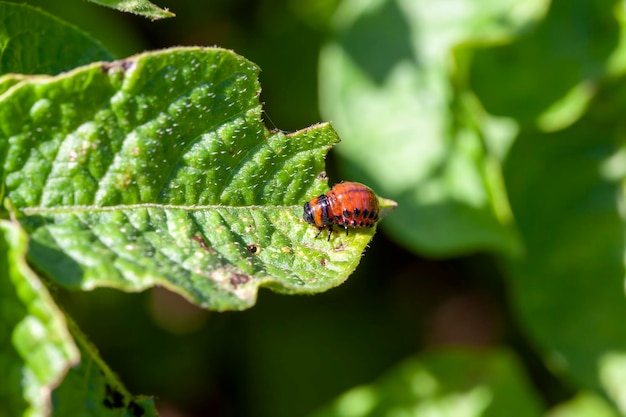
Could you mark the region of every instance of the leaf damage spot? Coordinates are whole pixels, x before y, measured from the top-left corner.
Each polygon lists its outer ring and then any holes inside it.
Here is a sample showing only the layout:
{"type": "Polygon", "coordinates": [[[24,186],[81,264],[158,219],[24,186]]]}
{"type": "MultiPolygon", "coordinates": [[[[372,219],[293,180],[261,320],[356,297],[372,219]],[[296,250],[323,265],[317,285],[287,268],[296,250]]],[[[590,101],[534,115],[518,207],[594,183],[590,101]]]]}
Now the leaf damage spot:
{"type": "Polygon", "coordinates": [[[258,244],[254,243],[246,246],[246,250],[251,254],[254,255],[258,255],[261,251],[261,246],[258,244]]]}
{"type": "Polygon", "coordinates": [[[248,275],[236,273],[234,273],[230,280],[229,279],[231,286],[236,290],[238,286],[243,285],[250,281],[251,277],[248,275]]]}
{"type": "Polygon", "coordinates": [[[134,417],[142,417],[145,413],[145,412],[144,408],[132,400],[127,407],[134,417]]]}
{"type": "Polygon", "coordinates": [[[321,171],[317,176],[318,181],[319,180],[324,180],[322,181],[328,180],[328,177],[326,172],[325,171],[321,171]]]}
{"type": "Polygon", "coordinates": [[[221,289],[231,292],[239,298],[249,304],[253,303],[256,295],[256,290],[257,286],[255,282],[254,277],[239,270],[235,270],[225,267],[221,267],[210,272],[209,277],[212,281],[216,282],[221,289]]]}
{"type": "Polygon", "coordinates": [[[107,74],[121,72],[126,72],[135,67],[135,61],[131,60],[120,60],[112,62],[106,62],[102,64],[102,71],[107,74]]]}
{"type": "Polygon", "coordinates": [[[118,391],[110,385],[106,383],[105,388],[105,398],[103,401],[103,405],[108,408],[112,409],[117,408],[121,408],[125,406],[124,401],[124,397],[122,393],[118,391]]]}
{"type": "Polygon", "coordinates": [[[321,266],[324,267],[328,264],[328,259],[326,258],[321,258],[320,263],[321,266]]]}
{"type": "Polygon", "coordinates": [[[206,240],[200,235],[194,235],[193,237],[192,235],[192,240],[197,241],[201,248],[207,251],[211,251],[212,249],[208,244],[206,240]]]}
{"type": "Polygon", "coordinates": [[[341,252],[345,250],[349,246],[345,243],[343,243],[338,246],[334,248],[333,249],[334,252],[341,252]]]}
{"type": "Polygon", "coordinates": [[[285,246],[281,248],[281,251],[284,253],[289,253],[291,252],[291,248],[290,248],[286,246],[285,246]]]}

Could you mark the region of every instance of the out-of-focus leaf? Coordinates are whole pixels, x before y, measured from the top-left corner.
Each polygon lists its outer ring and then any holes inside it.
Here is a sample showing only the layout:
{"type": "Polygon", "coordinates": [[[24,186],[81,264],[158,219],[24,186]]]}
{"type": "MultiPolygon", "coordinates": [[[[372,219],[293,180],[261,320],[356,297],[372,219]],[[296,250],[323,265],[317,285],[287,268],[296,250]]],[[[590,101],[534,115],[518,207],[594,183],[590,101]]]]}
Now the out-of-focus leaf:
{"type": "MultiPolygon", "coordinates": [[[[607,75],[607,61],[614,54],[620,39],[620,30],[617,17],[623,7],[621,1],[611,0],[590,1],[582,0],[568,1],[553,1],[545,20],[531,33],[512,43],[476,50],[471,71],[471,83],[485,107],[492,114],[515,118],[522,126],[535,126],[548,131],[566,127],[581,117],[595,91],[595,85],[601,77],[607,75]]],[[[614,65],[611,71],[620,71],[614,65]]]]}
{"type": "Polygon", "coordinates": [[[548,1],[492,1],[488,2],[459,1],[449,8],[436,1],[344,1],[336,15],[337,36],[322,51],[320,61],[320,98],[323,116],[332,120],[344,140],[337,150],[341,155],[347,178],[361,179],[398,201],[398,212],[384,224],[387,230],[397,239],[413,249],[438,255],[482,249],[489,249],[509,253],[515,252],[518,245],[500,172],[501,151],[508,147],[517,131],[515,124],[493,118],[484,112],[467,85],[469,43],[506,39],[523,30],[543,15],[548,1]]]}
{"type": "Polygon", "coordinates": [[[599,366],[600,370],[600,380],[602,385],[616,403],[619,409],[626,415],[626,389],[624,385],[626,380],[626,352],[622,350],[610,352],[602,356],[599,366]]]}
{"type": "MultiPolygon", "coordinates": [[[[112,59],[111,55],[97,42],[78,29],[42,11],[23,4],[13,4],[0,2],[0,25],[3,29],[0,33],[0,75],[12,73],[25,74],[48,74],[53,75],[96,61],[104,61],[112,59]]],[[[15,82],[6,81],[0,76],[0,94],[15,82]]]]}
{"type": "Polygon", "coordinates": [[[58,388],[53,391],[52,396],[53,405],[52,416],[65,417],[106,417],[110,416],[127,417],[156,417],[157,413],[152,398],[131,395],[103,361],[95,348],[86,340],[84,335],[76,328],[75,324],[70,323],[70,329],[80,350],[81,358],[80,363],[70,369],[65,378],[58,388]]]}
{"type": "Polygon", "coordinates": [[[586,115],[568,129],[549,134],[536,132],[523,134],[512,148],[505,169],[507,187],[510,191],[511,204],[525,244],[525,256],[509,263],[512,292],[519,317],[527,332],[536,342],[552,369],[573,379],[578,386],[606,393],[626,412],[626,389],[623,357],[626,353],[626,334],[621,318],[626,317],[626,302],[624,291],[625,222],[623,186],[626,175],[626,154],[623,143],[624,126],[622,113],[626,99],[626,79],[622,78],[603,86],[586,115]]]}
{"type": "Polygon", "coordinates": [[[146,0],[88,0],[94,3],[104,6],[116,9],[120,11],[133,13],[139,15],[149,18],[153,20],[157,20],[165,18],[174,17],[175,14],[166,9],[163,9],[146,0]]]}
{"type": "Polygon", "coordinates": [[[582,392],[572,399],[563,404],[559,404],[547,413],[545,417],[618,417],[619,413],[608,404],[602,397],[586,392],[582,392]]]}
{"type": "Polygon", "coordinates": [[[498,417],[507,415],[542,416],[540,402],[530,387],[526,378],[513,356],[506,351],[478,352],[458,350],[444,350],[431,352],[405,362],[380,379],[376,384],[354,388],[341,396],[329,407],[315,414],[314,417],[368,417],[396,415],[420,417],[458,416],[469,417],[498,417]]]}
{"type": "MultiPolygon", "coordinates": [[[[135,21],[122,14],[112,10],[104,10],[103,8],[86,1],[77,1],[71,0],[71,8],[67,2],[52,2],[48,0],[28,0],[29,5],[46,12],[55,17],[58,25],[73,25],[88,33],[88,35],[102,43],[112,57],[103,60],[109,61],[117,57],[126,57],[148,49],[147,40],[144,33],[139,34],[139,27],[134,25],[135,21]],[[111,30],[112,26],[116,30],[111,30]]],[[[3,0],[9,3],[25,3],[20,0],[3,0]]],[[[180,42],[173,41],[174,44],[180,44],[180,42]]],[[[67,43],[65,47],[71,47],[67,43]]],[[[60,55],[59,60],[64,59],[60,55]]],[[[84,62],[79,65],[88,64],[84,62]]]]}
{"type": "Polygon", "coordinates": [[[205,307],[222,310],[246,308],[253,304],[260,284],[285,293],[314,293],[341,284],[356,266],[375,229],[356,229],[348,236],[338,232],[330,241],[314,238],[318,230],[302,221],[302,203],[327,189],[323,156],[339,139],[327,123],[288,135],[268,132],[261,122],[257,66],[231,52],[219,49],[183,48],[145,54],[115,63],[94,64],[57,77],[34,78],[11,89],[0,102],[0,152],[5,191],[24,216],[20,220],[32,235],[30,260],[62,285],[87,289],[105,285],[130,291],[161,284],[205,307]]]}
{"type": "Polygon", "coordinates": [[[28,416],[46,416],[50,409],[50,394],[53,388],[57,386],[69,367],[79,360],[78,351],[67,329],[64,317],[37,276],[26,264],[27,236],[17,223],[0,219],[0,304],[2,312],[0,316],[0,371],[2,378],[0,385],[0,416],[5,417],[28,416]]]}
{"type": "Polygon", "coordinates": [[[11,74],[4,76],[0,76],[0,93],[4,92],[12,86],[20,82],[23,78],[23,76],[16,74],[11,74]]]}

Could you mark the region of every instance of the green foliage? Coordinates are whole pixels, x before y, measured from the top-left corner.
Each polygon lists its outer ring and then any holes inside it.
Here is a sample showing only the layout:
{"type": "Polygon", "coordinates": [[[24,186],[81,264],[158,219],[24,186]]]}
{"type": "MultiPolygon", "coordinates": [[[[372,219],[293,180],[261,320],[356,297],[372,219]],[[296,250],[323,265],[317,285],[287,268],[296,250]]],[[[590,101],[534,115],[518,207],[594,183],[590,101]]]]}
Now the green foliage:
{"type": "MultiPolygon", "coordinates": [[[[0,394],[20,414],[93,415],[156,413],[151,400],[131,395],[56,304],[64,306],[65,289],[112,287],[128,293],[161,285],[210,310],[247,309],[263,286],[282,293],[318,293],[343,282],[356,266],[374,231],[336,232],[329,242],[301,220],[302,202],[329,189],[323,174],[325,154],[336,145],[338,177],[363,182],[400,202],[398,210],[381,223],[391,240],[378,239],[360,267],[358,281],[319,297],[293,298],[270,295],[249,313],[202,316],[210,324],[192,336],[177,328],[176,336],[150,331],[143,299],[160,315],[178,311],[151,292],[105,303],[101,292],[68,297],[104,304],[89,334],[110,354],[112,345],[123,345],[110,361],[124,370],[129,387],[143,387],[163,378],[177,382],[159,391],[193,405],[192,389],[204,395],[235,385],[235,394],[218,392],[236,415],[299,416],[319,408],[318,416],[374,416],[375,415],[481,416],[545,415],[563,417],[626,415],[626,334],[620,320],[624,316],[624,178],[626,177],[623,111],[626,98],[625,10],[619,1],[256,0],[242,8],[239,2],[177,1],[177,18],[142,28],[160,48],[178,44],[219,44],[237,50],[259,66],[225,49],[173,48],[112,62],[110,54],[75,28],[25,6],[0,4],[0,19],[7,29],[0,77],[0,164],[3,197],[13,206],[16,220],[4,221],[3,305],[23,306],[8,311],[1,364],[14,372],[0,394]],[[21,334],[17,323],[28,314],[61,337],[44,336],[45,350],[65,352],[46,377],[21,386],[15,374],[39,370],[28,343],[13,340],[21,334]],[[259,67],[264,86],[262,100],[276,124],[293,129],[319,121],[312,78],[318,52],[322,119],[334,121],[289,134],[267,130],[261,120],[259,67]],[[474,311],[463,296],[442,299],[442,291],[473,289],[503,304],[472,321],[474,311]],[[451,334],[462,332],[461,343],[474,343],[491,326],[490,350],[442,349],[441,343],[459,343],[451,334]],[[35,309],[16,289],[41,279],[26,266],[25,259],[44,279],[36,295],[48,309],[35,309]],[[415,260],[394,243],[416,254],[445,258],[442,262],[415,260]],[[460,297],[460,314],[447,316],[460,297]],[[385,372],[402,357],[411,358],[385,372]]],[[[99,37],[118,50],[108,25],[99,37]]],[[[96,25],[70,18],[85,31],[96,25]]]]}
{"type": "Polygon", "coordinates": [[[624,295],[623,235],[623,219],[617,203],[625,170],[624,155],[616,138],[604,132],[614,130],[610,126],[615,123],[621,124],[621,116],[606,114],[605,107],[613,94],[623,95],[625,83],[623,78],[617,84],[611,83],[598,92],[585,116],[569,127],[554,133],[533,132],[521,135],[511,150],[505,172],[512,203],[527,249],[524,257],[510,261],[508,268],[521,319],[545,349],[547,359],[555,369],[567,371],[581,387],[599,389],[603,386],[619,398],[626,392],[623,383],[612,380],[602,381],[602,374],[621,368],[619,362],[606,362],[612,355],[623,356],[626,339],[621,322],[614,318],[626,315],[624,295]],[[581,338],[581,333],[594,335],[581,338]]]}
{"type": "Polygon", "coordinates": [[[0,123],[3,127],[0,151],[4,156],[5,194],[24,215],[20,220],[32,236],[30,260],[63,286],[87,288],[109,286],[134,291],[158,284],[168,287],[204,307],[221,310],[246,308],[254,303],[259,284],[289,293],[307,293],[325,290],[344,281],[357,264],[359,256],[374,232],[370,230],[337,237],[329,243],[314,238],[317,230],[300,220],[303,200],[322,191],[327,181],[315,179],[323,170],[323,156],[337,139],[330,125],[320,125],[289,135],[267,132],[260,119],[261,109],[258,103],[257,67],[228,51],[216,49],[184,48],[142,55],[119,62],[95,64],[52,78],[32,77],[11,88],[0,103],[0,123]]]}
{"type": "Polygon", "coordinates": [[[596,395],[591,394],[587,392],[583,392],[572,399],[558,406],[550,413],[550,417],[617,417],[619,414],[612,409],[610,405],[602,398],[596,395]]]}
{"type": "Polygon", "coordinates": [[[345,1],[337,11],[336,37],[322,50],[320,72],[323,112],[333,121],[344,141],[339,147],[346,176],[362,178],[400,202],[397,215],[386,222],[388,232],[413,250],[439,256],[488,250],[498,254],[510,286],[515,317],[549,369],[577,389],[612,399],[612,406],[592,400],[564,406],[558,413],[574,415],[589,406],[585,413],[612,415],[611,406],[626,414],[624,372],[626,337],[620,318],[626,315],[624,292],[624,180],[626,176],[623,111],[626,96],[624,18],[620,3],[611,1],[587,2],[485,2],[479,7],[467,1],[452,14],[447,7],[435,8],[431,2],[411,3],[380,0],[369,2],[345,1]]]}
{"type": "Polygon", "coordinates": [[[487,249],[514,254],[520,247],[501,174],[502,150],[509,147],[516,130],[514,125],[485,113],[467,83],[468,70],[462,50],[457,50],[458,60],[453,61],[458,43],[482,42],[506,37],[528,25],[530,19],[538,19],[546,6],[543,2],[528,2],[514,8],[515,1],[495,1],[476,7],[460,8],[458,13],[450,13],[447,7],[435,8],[428,1],[403,5],[394,1],[344,1],[337,12],[335,40],[324,47],[320,56],[321,110],[347,139],[337,150],[343,158],[345,177],[365,178],[366,182],[393,194],[399,202],[399,210],[386,224],[397,239],[415,250],[436,255],[447,255],[475,249],[487,249]]]}
{"type": "MultiPolygon", "coordinates": [[[[317,229],[302,221],[302,202],[329,189],[324,169],[324,156],[339,139],[328,123],[289,134],[268,131],[262,123],[257,66],[228,50],[213,48],[179,48],[145,53],[121,61],[93,62],[111,59],[106,51],[79,31],[28,6],[1,4],[0,17],[10,29],[3,33],[3,93],[0,98],[0,199],[4,201],[3,217],[18,217],[11,223],[3,220],[2,265],[4,343],[3,367],[9,374],[0,396],[7,400],[6,415],[47,415],[50,410],[50,392],[63,380],[52,396],[52,415],[156,415],[151,399],[132,398],[76,328],[72,333],[79,346],[81,361],[59,311],[34,272],[27,268],[25,257],[55,285],[86,290],[106,286],[136,292],[159,284],[203,307],[215,310],[245,309],[253,305],[260,285],[287,294],[322,292],[343,282],[357,266],[375,229],[356,230],[348,236],[335,233],[331,240],[316,239],[317,229]],[[26,25],[34,20],[36,29],[31,32],[26,25]]],[[[381,199],[384,214],[396,206],[391,200],[381,199]]]]}
{"type": "Polygon", "coordinates": [[[172,17],[176,16],[168,10],[160,8],[146,0],[88,0],[94,3],[122,11],[136,14],[155,20],[172,17]]]}
{"type": "Polygon", "coordinates": [[[0,332],[0,368],[3,374],[3,382],[0,386],[0,416],[4,417],[25,415],[34,416],[47,415],[50,409],[50,393],[63,377],[68,368],[79,360],[79,353],[71,338],[62,313],[57,307],[39,278],[28,266],[25,259],[28,237],[15,221],[0,220],[0,305],[2,305],[2,324],[0,332]]]}
{"type": "Polygon", "coordinates": [[[80,332],[74,323],[70,323],[70,329],[80,351],[81,360],[79,364],[71,368],[59,386],[54,391],[52,395],[53,410],[50,415],[61,417],[81,416],[82,417],[93,416],[156,417],[157,413],[152,399],[141,396],[134,397],[126,389],[99,356],[96,348],[91,345],[80,332]]]}
{"type": "Polygon", "coordinates": [[[82,31],[43,12],[23,4],[12,4],[0,2],[0,27],[4,28],[0,36],[2,43],[0,50],[0,93],[15,83],[8,80],[21,79],[18,74],[58,74],[76,67],[96,61],[103,61],[112,59],[111,55],[97,42],[89,37],[82,31]]]}
{"type": "Polygon", "coordinates": [[[541,416],[541,408],[528,383],[521,375],[519,366],[508,352],[500,351],[488,352],[474,352],[462,350],[441,350],[408,360],[392,370],[374,385],[354,388],[337,399],[331,407],[313,415],[315,417],[343,417],[356,416],[367,417],[395,415],[408,415],[418,417],[451,416],[476,417],[495,417],[512,414],[511,410],[516,410],[514,415],[533,416],[541,416]]]}

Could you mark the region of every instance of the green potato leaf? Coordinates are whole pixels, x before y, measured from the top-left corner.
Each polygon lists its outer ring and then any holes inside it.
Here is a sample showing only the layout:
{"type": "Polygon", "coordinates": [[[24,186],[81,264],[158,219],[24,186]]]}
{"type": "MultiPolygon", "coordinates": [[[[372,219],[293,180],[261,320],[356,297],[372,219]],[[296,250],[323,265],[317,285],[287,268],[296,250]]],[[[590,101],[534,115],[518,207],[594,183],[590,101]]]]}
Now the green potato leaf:
{"type": "Polygon", "coordinates": [[[58,385],[69,367],[78,362],[79,354],[67,328],[64,315],[58,308],[37,275],[26,264],[26,254],[28,237],[16,221],[0,220],[0,304],[2,308],[0,331],[0,369],[3,375],[3,381],[0,385],[0,416],[5,417],[21,416],[47,416],[51,408],[50,399],[52,389],[58,385]]]}
{"type": "Polygon", "coordinates": [[[0,25],[3,29],[0,33],[0,73],[0,93],[4,92],[9,87],[23,79],[23,76],[14,74],[47,74],[54,75],[95,61],[112,60],[111,55],[98,43],[77,28],[62,21],[47,13],[24,4],[15,4],[0,2],[0,25]]]}
{"type": "Polygon", "coordinates": [[[351,416],[372,417],[395,415],[422,417],[449,416],[480,417],[496,417],[507,415],[542,416],[541,405],[514,356],[506,351],[496,351],[484,352],[456,349],[443,349],[423,354],[406,361],[390,371],[374,384],[354,388],[344,394],[328,407],[312,415],[316,417],[347,417],[351,416]]]}
{"type": "Polygon", "coordinates": [[[612,0],[590,2],[582,1],[575,6],[569,2],[552,2],[544,20],[532,31],[514,41],[475,50],[470,76],[471,84],[484,106],[490,113],[513,118],[524,128],[532,127],[547,131],[554,131],[567,127],[583,116],[596,90],[596,83],[612,72],[624,72],[624,63],[611,62],[611,58],[620,46],[622,12],[618,9],[619,2],[612,0]],[[590,30],[580,31],[581,26],[589,26],[590,30]]]}
{"type": "Polygon", "coordinates": [[[339,139],[330,125],[322,124],[290,134],[268,131],[262,123],[257,66],[230,51],[210,48],[177,48],[141,55],[111,63],[97,63],[54,77],[33,77],[10,88],[0,99],[0,152],[4,192],[21,214],[19,220],[32,236],[28,259],[60,285],[89,289],[105,285],[133,292],[155,285],[166,286],[204,307],[219,310],[247,308],[254,303],[259,285],[285,293],[315,293],[342,283],[356,266],[375,229],[355,229],[349,236],[336,232],[330,240],[315,237],[318,229],[302,221],[302,203],[328,189],[324,168],[324,155],[339,139]]]}
{"type": "Polygon", "coordinates": [[[336,36],[320,52],[320,107],[325,118],[332,120],[343,139],[337,150],[341,157],[347,177],[363,180],[400,202],[398,211],[384,224],[390,234],[412,250],[440,256],[486,250],[509,254],[518,252],[519,244],[502,179],[501,162],[517,131],[515,124],[486,114],[468,85],[468,73],[471,60],[471,47],[479,43],[503,42],[541,18],[549,3],[545,1],[508,1],[485,2],[460,1],[454,8],[443,7],[437,0],[420,2],[378,0],[342,2],[335,17],[336,36]]]}
{"type": "Polygon", "coordinates": [[[618,417],[620,414],[607,402],[605,398],[596,394],[585,391],[581,391],[574,397],[563,403],[557,405],[546,414],[549,417],[618,417]]]}
{"type": "Polygon", "coordinates": [[[157,413],[153,399],[143,396],[134,396],[130,394],[117,377],[108,367],[99,355],[96,348],[90,344],[74,323],[70,322],[69,327],[80,351],[81,361],[69,370],[63,381],[52,393],[52,401],[54,405],[51,416],[56,417],[123,417],[156,417],[157,413]]]}
{"type": "Polygon", "coordinates": [[[624,296],[624,228],[624,180],[626,176],[626,156],[623,143],[623,104],[626,97],[626,79],[622,77],[604,84],[591,104],[588,113],[567,129],[550,133],[532,131],[522,135],[512,148],[505,168],[506,182],[510,192],[512,207],[526,246],[525,256],[507,261],[513,299],[518,317],[551,369],[574,382],[579,387],[606,395],[613,400],[622,413],[626,412],[626,387],[624,380],[626,365],[626,335],[621,319],[626,316],[626,300],[624,296]]]}
{"type": "Polygon", "coordinates": [[[174,17],[174,13],[170,12],[167,8],[163,9],[146,0],[88,0],[97,4],[124,12],[128,12],[152,19],[153,20],[157,20],[165,18],[174,17]]]}

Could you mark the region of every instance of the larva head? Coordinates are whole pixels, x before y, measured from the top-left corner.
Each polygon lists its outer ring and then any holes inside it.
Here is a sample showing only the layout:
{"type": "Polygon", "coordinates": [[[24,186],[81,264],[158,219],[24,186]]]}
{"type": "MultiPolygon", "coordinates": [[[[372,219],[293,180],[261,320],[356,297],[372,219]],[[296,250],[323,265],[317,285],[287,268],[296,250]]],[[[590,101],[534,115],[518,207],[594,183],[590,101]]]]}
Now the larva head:
{"type": "Polygon", "coordinates": [[[303,219],[308,223],[320,227],[328,226],[331,222],[328,215],[328,202],[325,194],[315,198],[304,204],[304,210],[303,219]]]}

